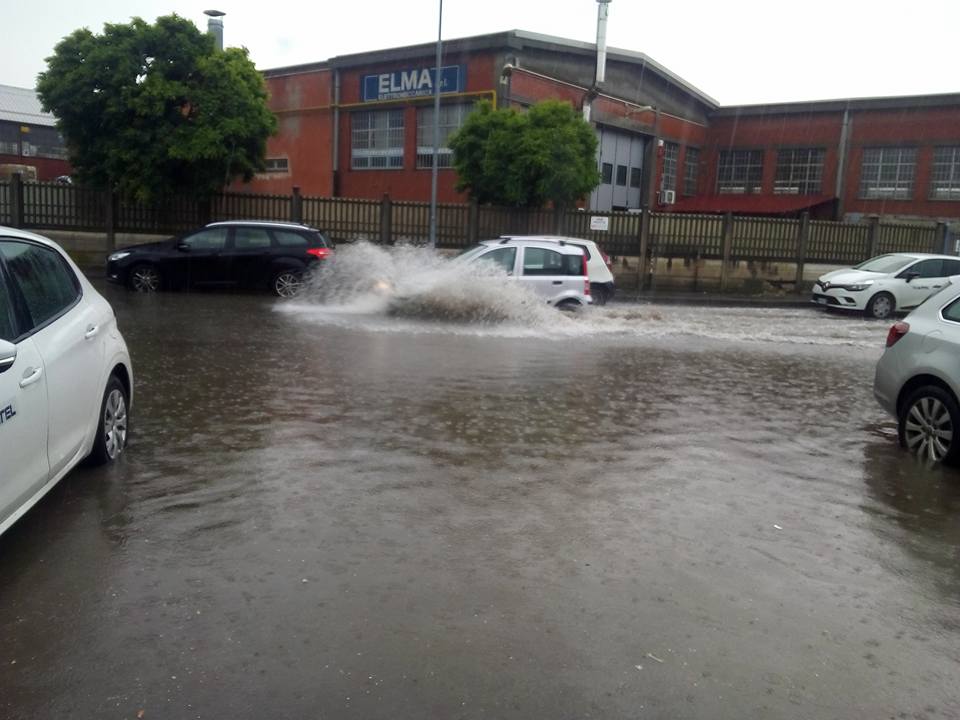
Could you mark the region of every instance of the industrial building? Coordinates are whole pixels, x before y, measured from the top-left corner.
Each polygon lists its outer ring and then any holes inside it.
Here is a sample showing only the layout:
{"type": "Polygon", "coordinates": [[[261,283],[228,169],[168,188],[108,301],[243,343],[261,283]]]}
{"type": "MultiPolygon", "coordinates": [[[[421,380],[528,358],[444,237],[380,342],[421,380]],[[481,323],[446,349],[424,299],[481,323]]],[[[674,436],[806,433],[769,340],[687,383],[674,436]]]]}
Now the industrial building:
{"type": "Polygon", "coordinates": [[[28,170],[28,178],[40,181],[50,181],[70,172],[70,167],[66,159],[67,154],[63,139],[57,130],[55,118],[50,114],[44,112],[34,90],[4,85],[0,85],[0,168],[11,170],[23,168],[28,170]]]}
{"type": "MultiPolygon", "coordinates": [[[[794,216],[805,210],[820,218],[850,219],[875,215],[945,220],[960,219],[960,94],[844,100],[726,107],[642,53],[606,48],[605,79],[596,84],[597,45],[516,30],[445,42],[441,72],[441,146],[479,99],[521,109],[544,99],[563,99],[582,109],[586,104],[599,141],[597,161],[602,183],[586,202],[591,210],[653,209],[682,212],[732,212],[740,214],[794,216]]],[[[268,142],[268,169],[248,186],[252,191],[288,193],[296,185],[307,195],[428,200],[431,176],[435,45],[426,44],[337,57],[319,63],[265,70],[271,106],[279,119],[279,133],[268,142]]],[[[466,200],[456,192],[450,150],[440,147],[439,200],[446,203],[466,200]]]]}

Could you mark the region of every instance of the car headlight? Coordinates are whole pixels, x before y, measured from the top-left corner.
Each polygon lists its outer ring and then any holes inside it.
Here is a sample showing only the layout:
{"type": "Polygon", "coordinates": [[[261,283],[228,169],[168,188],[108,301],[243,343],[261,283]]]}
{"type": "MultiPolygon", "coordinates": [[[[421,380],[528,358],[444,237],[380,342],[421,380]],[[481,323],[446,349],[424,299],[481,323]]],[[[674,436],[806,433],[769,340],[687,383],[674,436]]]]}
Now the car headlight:
{"type": "Polygon", "coordinates": [[[117,261],[122,259],[132,254],[128,251],[120,251],[113,253],[109,256],[108,261],[117,261]]]}
{"type": "Polygon", "coordinates": [[[849,291],[856,292],[865,290],[874,284],[874,281],[871,280],[845,286],[845,289],[849,291]]]}

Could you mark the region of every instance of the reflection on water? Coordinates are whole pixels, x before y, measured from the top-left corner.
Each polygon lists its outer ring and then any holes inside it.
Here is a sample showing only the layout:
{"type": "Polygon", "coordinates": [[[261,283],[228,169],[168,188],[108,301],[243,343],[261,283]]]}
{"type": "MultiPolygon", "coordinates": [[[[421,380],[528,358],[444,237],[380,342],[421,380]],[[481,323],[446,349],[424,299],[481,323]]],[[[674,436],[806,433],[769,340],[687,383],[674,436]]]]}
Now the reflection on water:
{"type": "Polygon", "coordinates": [[[442,264],[430,291],[417,295],[423,313],[396,318],[382,300],[325,296],[278,304],[266,297],[174,294],[146,298],[110,290],[138,377],[131,450],[117,468],[78,471],[0,543],[0,717],[136,717],[226,717],[636,717],[641,706],[665,717],[947,717],[958,708],[957,558],[960,484],[953,470],[923,470],[897,448],[891,425],[871,396],[872,371],[886,326],[795,309],[726,309],[613,305],[569,317],[546,308],[479,323],[443,311],[457,296],[442,264]]]}

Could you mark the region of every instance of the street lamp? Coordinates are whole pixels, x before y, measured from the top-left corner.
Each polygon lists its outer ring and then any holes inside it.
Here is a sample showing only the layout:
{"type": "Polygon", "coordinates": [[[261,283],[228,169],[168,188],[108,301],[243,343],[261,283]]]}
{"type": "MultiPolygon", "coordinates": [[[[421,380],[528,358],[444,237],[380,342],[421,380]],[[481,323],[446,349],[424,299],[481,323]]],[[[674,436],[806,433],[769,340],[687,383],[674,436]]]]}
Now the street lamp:
{"type": "Polygon", "coordinates": [[[212,9],[204,11],[204,14],[208,16],[208,33],[214,37],[216,46],[219,50],[223,50],[223,22],[222,18],[226,13],[222,11],[212,9]]]}
{"type": "Polygon", "coordinates": [[[437,201],[438,165],[440,134],[440,102],[441,80],[442,42],[442,14],[443,0],[439,0],[438,36],[436,46],[436,58],[434,80],[434,115],[432,169],[430,212],[429,246],[435,249],[437,245],[437,201]]]}

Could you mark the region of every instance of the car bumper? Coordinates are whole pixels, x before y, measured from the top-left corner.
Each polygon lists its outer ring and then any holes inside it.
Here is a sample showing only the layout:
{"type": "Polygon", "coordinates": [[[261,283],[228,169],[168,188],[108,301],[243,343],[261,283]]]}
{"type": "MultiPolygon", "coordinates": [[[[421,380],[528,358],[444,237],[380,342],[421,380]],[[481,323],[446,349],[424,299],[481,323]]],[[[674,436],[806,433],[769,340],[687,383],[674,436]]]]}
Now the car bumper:
{"type": "Polygon", "coordinates": [[[855,292],[839,288],[834,288],[824,291],[818,288],[813,291],[811,298],[811,303],[823,307],[841,310],[864,311],[869,297],[865,292],[855,292]]]}

